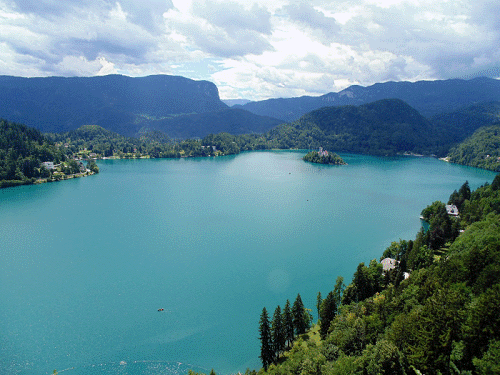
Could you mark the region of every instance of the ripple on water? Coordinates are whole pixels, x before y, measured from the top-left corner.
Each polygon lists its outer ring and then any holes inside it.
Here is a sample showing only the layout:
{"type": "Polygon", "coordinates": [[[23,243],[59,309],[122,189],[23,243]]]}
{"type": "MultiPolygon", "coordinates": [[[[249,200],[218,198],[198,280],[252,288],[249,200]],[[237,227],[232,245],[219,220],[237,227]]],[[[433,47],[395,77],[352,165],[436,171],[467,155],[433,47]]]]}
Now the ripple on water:
{"type": "Polygon", "coordinates": [[[75,367],[61,370],[58,370],[58,374],[65,373],[69,375],[73,374],[84,375],[183,375],[187,374],[189,370],[206,373],[210,371],[204,368],[189,364],[178,362],[156,361],[138,360],[140,361],[125,361],[96,364],[79,367],[75,367]]]}

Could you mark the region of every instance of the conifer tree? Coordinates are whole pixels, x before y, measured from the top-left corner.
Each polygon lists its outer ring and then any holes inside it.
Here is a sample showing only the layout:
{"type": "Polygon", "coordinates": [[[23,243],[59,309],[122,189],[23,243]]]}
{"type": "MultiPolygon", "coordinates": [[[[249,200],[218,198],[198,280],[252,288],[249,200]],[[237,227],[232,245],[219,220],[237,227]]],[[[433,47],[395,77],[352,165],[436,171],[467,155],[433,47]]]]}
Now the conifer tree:
{"type": "Polygon", "coordinates": [[[338,276],[336,280],[336,284],[335,284],[333,292],[335,298],[335,302],[338,309],[342,301],[342,296],[344,291],[346,287],[343,281],[344,281],[343,277],[342,276],[338,276]]]}
{"type": "Polygon", "coordinates": [[[321,292],[318,292],[317,299],[316,308],[317,306],[318,320],[320,317],[320,310],[322,302],[322,299],[321,292]]]}
{"type": "Polygon", "coordinates": [[[261,352],[260,357],[264,368],[266,371],[268,367],[273,361],[273,355],[272,340],[270,326],[269,317],[266,308],[264,307],[260,318],[259,327],[260,336],[261,344],[261,352]]]}
{"type": "Polygon", "coordinates": [[[292,313],[293,325],[295,329],[296,334],[300,335],[301,334],[305,333],[306,329],[304,306],[299,293],[292,307],[292,313]]]}
{"type": "Polygon", "coordinates": [[[292,313],[291,308],[290,301],[287,299],[283,312],[283,320],[282,318],[283,326],[284,330],[285,340],[288,344],[288,346],[292,346],[294,339],[294,330],[292,313]]]}
{"type": "Polygon", "coordinates": [[[285,341],[284,326],[283,326],[281,310],[280,306],[278,305],[274,313],[271,328],[272,337],[273,349],[275,355],[275,359],[278,359],[280,355],[285,349],[285,341]]]}
{"type": "Polygon", "coordinates": [[[335,316],[337,309],[336,297],[333,291],[328,294],[326,298],[321,305],[320,312],[320,333],[322,338],[324,339],[328,332],[331,323],[335,316]]]}

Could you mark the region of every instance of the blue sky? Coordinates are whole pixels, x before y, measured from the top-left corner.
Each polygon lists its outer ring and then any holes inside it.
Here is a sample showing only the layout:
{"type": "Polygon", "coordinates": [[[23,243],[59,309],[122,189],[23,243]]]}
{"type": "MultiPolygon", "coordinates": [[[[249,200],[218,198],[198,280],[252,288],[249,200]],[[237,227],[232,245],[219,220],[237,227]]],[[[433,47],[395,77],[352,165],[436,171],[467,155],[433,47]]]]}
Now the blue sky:
{"type": "Polygon", "coordinates": [[[500,74],[500,2],[496,0],[454,0],[450,1],[410,0],[267,1],[115,0],[0,0],[0,74],[30,77],[37,76],[89,76],[111,74],[142,76],[153,74],[170,74],[211,81],[218,85],[221,99],[244,98],[259,100],[274,97],[317,95],[340,90],[353,84],[367,85],[388,81],[470,78],[480,75],[498,78],[500,74]]]}

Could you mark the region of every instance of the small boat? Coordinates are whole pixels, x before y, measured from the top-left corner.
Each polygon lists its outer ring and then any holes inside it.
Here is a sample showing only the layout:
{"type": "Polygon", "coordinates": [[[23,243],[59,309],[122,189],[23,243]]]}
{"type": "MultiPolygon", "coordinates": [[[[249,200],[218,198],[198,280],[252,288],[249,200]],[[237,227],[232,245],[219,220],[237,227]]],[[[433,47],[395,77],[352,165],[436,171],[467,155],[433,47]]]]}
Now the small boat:
{"type": "Polygon", "coordinates": [[[159,311],[164,311],[164,308],[160,308],[160,309],[157,310],[159,311]]]}

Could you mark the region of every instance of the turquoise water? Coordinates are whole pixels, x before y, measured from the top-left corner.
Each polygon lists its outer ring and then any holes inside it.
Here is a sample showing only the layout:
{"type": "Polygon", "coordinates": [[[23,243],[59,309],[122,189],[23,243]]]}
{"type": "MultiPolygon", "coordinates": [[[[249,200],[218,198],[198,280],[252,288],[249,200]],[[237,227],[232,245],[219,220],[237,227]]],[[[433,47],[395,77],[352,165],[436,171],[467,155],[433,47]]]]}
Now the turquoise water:
{"type": "Polygon", "coordinates": [[[342,275],[348,283],[358,263],[380,257],[385,247],[398,238],[412,239],[420,228],[419,211],[435,200],[444,200],[467,179],[472,188],[493,180],[495,173],[450,164],[427,158],[382,158],[354,155],[342,155],[349,165],[340,167],[307,164],[301,160],[302,152],[251,152],[229,157],[173,160],[113,160],[99,162],[100,175],[56,183],[0,190],[0,374],[51,374],[54,369],[69,374],[185,374],[188,368],[208,372],[212,368],[223,374],[259,367],[258,319],[264,305],[270,311],[300,293],[307,307],[314,309],[317,291],[325,295],[333,288],[337,276],[342,275]]]}

